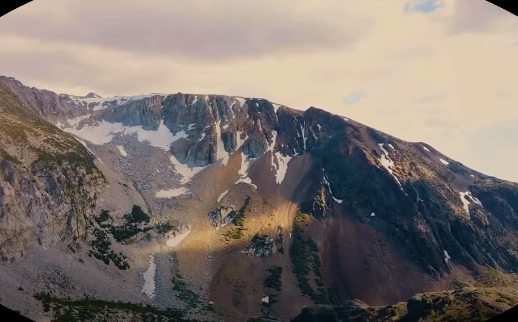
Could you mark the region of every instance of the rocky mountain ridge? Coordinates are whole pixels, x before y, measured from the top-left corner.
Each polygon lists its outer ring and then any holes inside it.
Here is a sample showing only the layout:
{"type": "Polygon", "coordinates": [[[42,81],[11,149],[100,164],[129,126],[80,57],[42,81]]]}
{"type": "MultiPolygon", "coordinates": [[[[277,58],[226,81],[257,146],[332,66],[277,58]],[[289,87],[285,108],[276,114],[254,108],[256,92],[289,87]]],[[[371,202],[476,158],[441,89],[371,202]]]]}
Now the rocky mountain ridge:
{"type": "MultiPolygon", "coordinates": [[[[300,111],[261,99],[214,95],[156,94],[127,97],[102,98],[93,93],[78,97],[30,88],[11,78],[0,77],[0,86],[11,99],[2,101],[8,109],[21,104],[63,137],[76,139],[74,148],[103,175],[103,185],[63,173],[98,197],[85,216],[91,219],[108,210],[116,228],[95,226],[106,233],[112,248],[125,252],[130,268],[121,276],[110,268],[106,271],[115,281],[130,280],[137,286],[150,274],[154,291],[127,290],[116,294],[103,289],[100,294],[151,303],[163,307],[179,306],[183,298],[166,291],[164,279],[178,280],[174,274],[182,274],[181,289],[187,288],[206,302],[213,302],[213,309],[229,320],[238,320],[261,312],[285,319],[294,317],[302,307],[313,304],[333,304],[348,299],[358,299],[373,305],[383,305],[405,300],[416,293],[445,289],[454,279],[472,287],[491,268],[503,276],[518,272],[518,185],[485,175],[449,158],[425,143],[406,142],[349,119],[313,107],[300,111]],[[149,224],[126,223],[128,214],[137,204],[149,218],[149,224]],[[150,228],[167,225],[171,241],[164,245],[164,237],[150,228]],[[128,244],[119,244],[122,227],[125,235],[140,236],[128,244]],[[148,270],[139,270],[150,257],[148,270]],[[166,261],[174,258],[172,268],[166,261]]],[[[5,163],[13,158],[12,145],[2,143],[0,159],[5,163]]],[[[83,248],[97,238],[92,227],[83,248]]],[[[54,239],[58,249],[64,238],[54,239]]],[[[13,230],[4,224],[0,226],[11,234],[13,230]]],[[[24,195],[19,188],[13,195],[24,195]]],[[[19,210],[8,218],[24,213],[19,210]]],[[[4,174],[1,183],[9,182],[4,174]]],[[[92,278],[99,273],[93,268],[92,278]]],[[[34,164],[31,158],[25,164],[34,164]]],[[[57,150],[48,146],[44,150],[57,150]]]]}

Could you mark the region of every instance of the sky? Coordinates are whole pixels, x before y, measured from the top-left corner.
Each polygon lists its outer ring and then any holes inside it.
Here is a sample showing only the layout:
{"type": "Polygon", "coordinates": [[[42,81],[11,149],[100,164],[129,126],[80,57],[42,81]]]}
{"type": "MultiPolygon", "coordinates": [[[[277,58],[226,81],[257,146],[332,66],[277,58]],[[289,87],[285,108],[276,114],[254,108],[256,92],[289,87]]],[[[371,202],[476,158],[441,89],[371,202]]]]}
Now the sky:
{"type": "Polygon", "coordinates": [[[407,141],[426,142],[451,158],[486,174],[518,182],[518,91],[514,89],[518,81],[518,17],[483,0],[284,0],[148,0],[47,0],[30,3],[0,18],[0,74],[15,77],[27,85],[73,95],[85,95],[91,91],[103,96],[161,93],[221,94],[264,98],[294,108],[304,110],[313,106],[350,118],[407,141]]]}

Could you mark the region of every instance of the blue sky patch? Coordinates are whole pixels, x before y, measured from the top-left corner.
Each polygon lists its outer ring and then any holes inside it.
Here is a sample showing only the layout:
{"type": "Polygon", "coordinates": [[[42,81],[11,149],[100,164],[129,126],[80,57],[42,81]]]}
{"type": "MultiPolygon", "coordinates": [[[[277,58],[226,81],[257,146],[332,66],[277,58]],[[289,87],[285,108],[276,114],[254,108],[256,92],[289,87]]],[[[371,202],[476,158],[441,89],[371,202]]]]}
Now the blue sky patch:
{"type": "Polygon", "coordinates": [[[444,4],[442,0],[412,0],[405,5],[404,10],[405,13],[421,13],[425,14],[430,13],[440,8],[444,7],[444,4]]]}
{"type": "Polygon", "coordinates": [[[351,105],[357,102],[366,96],[366,93],[362,91],[357,91],[348,95],[343,101],[345,105],[351,105]]]}

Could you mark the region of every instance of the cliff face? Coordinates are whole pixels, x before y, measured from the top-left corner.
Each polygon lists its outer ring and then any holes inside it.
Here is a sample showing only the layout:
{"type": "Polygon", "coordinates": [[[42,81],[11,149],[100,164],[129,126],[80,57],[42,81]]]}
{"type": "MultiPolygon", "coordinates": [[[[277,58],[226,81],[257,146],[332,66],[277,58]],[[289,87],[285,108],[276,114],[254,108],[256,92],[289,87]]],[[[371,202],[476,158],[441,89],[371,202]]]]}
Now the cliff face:
{"type": "Polygon", "coordinates": [[[35,113],[20,101],[8,87],[0,83],[0,249],[1,261],[12,262],[23,257],[28,249],[36,243],[44,246],[62,241],[85,237],[86,225],[85,218],[89,216],[95,206],[97,186],[102,184],[102,175],[94,164],[94,158],[87,149],[71,136],[39,118],[35,113]]]}

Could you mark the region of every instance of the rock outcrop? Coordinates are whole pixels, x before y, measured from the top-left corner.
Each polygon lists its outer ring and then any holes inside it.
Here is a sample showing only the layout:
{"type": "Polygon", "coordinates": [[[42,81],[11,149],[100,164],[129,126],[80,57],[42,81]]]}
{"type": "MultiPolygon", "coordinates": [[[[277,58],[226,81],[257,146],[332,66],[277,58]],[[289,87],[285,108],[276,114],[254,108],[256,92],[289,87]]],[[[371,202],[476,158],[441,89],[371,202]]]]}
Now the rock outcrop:
{"type": "Polygon", "coordinates": [[[377,322],[385,321],[402,322],[426,321],[435,322],[451,321],[466,322],[482,322],[495,317],[518,304],[518,294],[515,289],[497,288],[473,288],[461,290],[420,294],[416,295],[405,303],[403,302],[383,307],[371,307],[360,301],[349,301],[339,306],[318,306],[303,309],[300,315],[291,321],[293,322],[377,322]]]}
{"type": "Polygon", "coordinates": [[[86,237],[87,219],[91,214],[98,197],[98,187],[103,184],[103,176],[94,163],[94,158],[83,145],[68,134],[57,129],[51,124],[41,119],[12,93],[9,88],[0,82],[0,259],[4,262],[12,262],[23,257],[29,248],[36,243],[44,246],[62,241],[86,237]]]}

